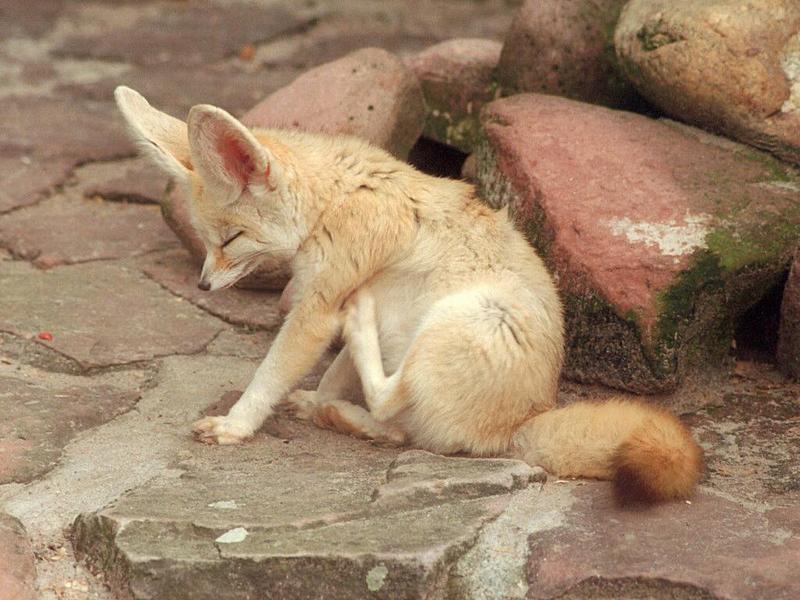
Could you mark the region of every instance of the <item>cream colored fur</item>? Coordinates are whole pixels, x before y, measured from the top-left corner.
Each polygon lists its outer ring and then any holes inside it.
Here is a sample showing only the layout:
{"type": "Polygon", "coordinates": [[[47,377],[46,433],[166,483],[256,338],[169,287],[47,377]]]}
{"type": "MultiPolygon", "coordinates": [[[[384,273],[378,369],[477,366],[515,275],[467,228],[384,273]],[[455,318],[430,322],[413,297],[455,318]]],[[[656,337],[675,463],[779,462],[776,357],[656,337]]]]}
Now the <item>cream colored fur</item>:
{"type": "Polygon", "coordinates": [[[192,222],[208,248],[200,285],[213,290],[231,285],[268,257],[292,261],[293,279],[281,302],[291,308],[282,329],[241,398],[226,416],[204,418],[193,426],[202,440],[225,444],[241,442],[255,432],[343,329],[347,344],[326,373],[317,392],[296,392],[289,397],[301,416],[351,434],[418,446],[437,452],[519,456],[558,473],[610,478],[612,456],[630,431],[654,416],[614,406],[612,420],[596,419],[597,407],[553,412],[563,353],[563,312],[552,277],[504,211],[494,212],[478,201],[470,184],[427,176],[358,139],[276,130],[248,130],[221,109],[202,105],[191,110],[185,130],[147,104],[135,91],[121,87],[115,95],[135,135],[151,143],[149,150],[174,173],[192,196],[192,222]],[[349,403],[361,387],[368,410],[349,403]]]}

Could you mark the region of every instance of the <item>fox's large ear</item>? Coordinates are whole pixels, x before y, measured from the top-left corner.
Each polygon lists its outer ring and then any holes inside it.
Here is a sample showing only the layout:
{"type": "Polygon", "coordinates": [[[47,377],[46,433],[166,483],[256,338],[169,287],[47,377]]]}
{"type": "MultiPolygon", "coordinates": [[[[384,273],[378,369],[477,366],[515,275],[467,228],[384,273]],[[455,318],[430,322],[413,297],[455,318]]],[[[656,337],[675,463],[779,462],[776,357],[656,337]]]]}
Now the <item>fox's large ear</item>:
{"type": "Polygon", "coordinates": [[[191,156],[189,148],[187,124],[152,107],[142,95],[130,88],[119,85],[115,90],[114,94],[117,105],[125,118],[134,137],[140,144],[146,153],[155,159],[161,166],[174,175],[185,178],[192,169],[191,156]]]}
{"type": "Polygon", "coordinates": [[[189,143],[193,164],[206,183],[219,187],[223,195],[231,201],[236,199],[247,186],[271,186],[278,176],[278,166],[269,150],[259,143],[250,130],[224,110],[208,105],[197,105],[190,110],[188,121],[189,143]]]}

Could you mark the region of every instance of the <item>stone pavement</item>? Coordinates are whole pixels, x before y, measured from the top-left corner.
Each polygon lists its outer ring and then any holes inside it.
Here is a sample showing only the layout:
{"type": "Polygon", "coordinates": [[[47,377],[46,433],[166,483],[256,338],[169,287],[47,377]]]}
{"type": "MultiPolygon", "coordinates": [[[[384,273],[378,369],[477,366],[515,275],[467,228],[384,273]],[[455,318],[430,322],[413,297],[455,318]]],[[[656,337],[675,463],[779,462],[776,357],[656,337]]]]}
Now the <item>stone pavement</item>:
{"type": "MultiPolygon", "coordinates": [[[[618,509],[606,483],[545,480],[542,472],[515,461],[445,458],[414,450],[380,447],[298,423],[284,414],[266,424],[251,443],[238,447],[207,447],[191,440],[188,425],[204,412],[224,410],[243,389],[280,324],[277,293],[230,290],[207,296],[195,288],[196,268],[151,203],[163,196],[166,180],[135,157],[110,98],[114,86],[123,82],[143,91],[157,106],[181,115],[194,103],[211,101],[239,114],[307,68],[370,44],[405,55],[454,36],[501,39],[514,13],[501,0],[430,2],[423,11],[413,3],[369,0],[321,3],[82,2],[1,0],[0,9],[0,405],[5,417],[0,424],[0,599],[347,598],[800,598],[794,567],[800,554],[800,390],[766,364],[740,361],[733,376],[697,383],[657,400],[682,412],[707,452],[707,474],[695,500],[644,511],[618,509]],[[211,41],[200,33],[211,26],[225,34],[211,41]]],[[[606,392],[564,382],[564,400],[606,392]]],[[[320,369],[302,383],[313,388],[320,369]]]]}

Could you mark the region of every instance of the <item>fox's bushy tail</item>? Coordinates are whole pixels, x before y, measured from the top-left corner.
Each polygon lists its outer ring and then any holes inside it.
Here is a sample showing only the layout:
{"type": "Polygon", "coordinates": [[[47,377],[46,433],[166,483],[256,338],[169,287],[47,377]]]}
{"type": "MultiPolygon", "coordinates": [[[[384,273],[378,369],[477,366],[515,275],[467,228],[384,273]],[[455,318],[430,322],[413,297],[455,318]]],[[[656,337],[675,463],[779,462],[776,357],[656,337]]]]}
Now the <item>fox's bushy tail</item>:
{"type": "Polygon", "coordinates": [[[637,501],[650,503],[687,498],[691,493],[702,471],[702,451],[680,420],[666,410],[637,400],[617,398],[598,402],[579,402],[536,415],[521,426],[513,438],[513,455],[533,465],[538,465],[558,476],[578,476],[612,480],[619,500],[623,502],[637,501]]]}

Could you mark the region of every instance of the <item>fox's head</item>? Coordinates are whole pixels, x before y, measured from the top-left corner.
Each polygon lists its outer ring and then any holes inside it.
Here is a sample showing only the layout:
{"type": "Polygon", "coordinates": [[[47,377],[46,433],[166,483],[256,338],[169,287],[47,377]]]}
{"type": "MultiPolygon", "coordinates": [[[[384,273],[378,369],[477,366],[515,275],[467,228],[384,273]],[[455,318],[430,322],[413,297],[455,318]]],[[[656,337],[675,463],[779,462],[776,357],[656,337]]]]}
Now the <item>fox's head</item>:
{"type": "Polygon", "coordinates": [[[266,138],[266,134],[252,132],[224,110],[208,105],[197,105],[192,108],[185,123],[154,108],[136,91],[120,85],[115,91],[115,99],[135,138],[155,161],[172,175],[190,199],[190,212],[193,226],[205,245],[207,253],[198,285],[203,290],[214,290],[228,287],[253,270],[265,258],[288,261],[295,253],[301,241],[302,224],[298,220],[297,199],[293,184],[296,174],[286,150],[278,142],[266,138]]]}

